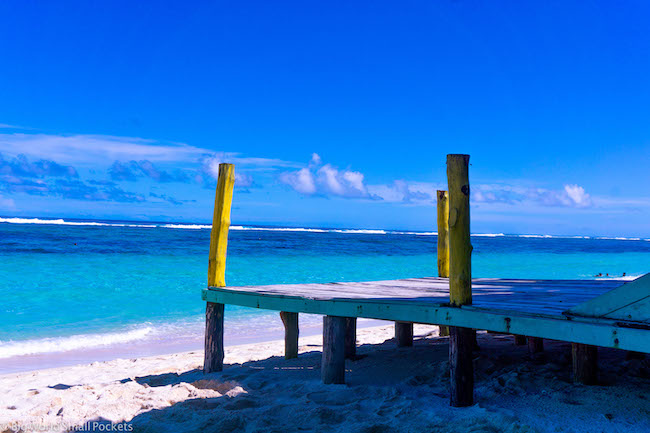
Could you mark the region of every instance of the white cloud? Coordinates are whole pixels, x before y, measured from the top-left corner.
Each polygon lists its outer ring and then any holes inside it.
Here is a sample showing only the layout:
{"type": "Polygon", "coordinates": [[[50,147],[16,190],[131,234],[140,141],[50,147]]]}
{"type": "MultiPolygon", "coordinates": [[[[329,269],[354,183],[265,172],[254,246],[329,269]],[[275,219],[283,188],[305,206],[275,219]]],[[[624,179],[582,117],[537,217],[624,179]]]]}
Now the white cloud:
{"type": "MultiPolygon", "coordinates": [[[[443,183],[421,182],[410,182],[403,180],[396,180],[391,184],[366,184],[364,173],[356,171],[339,169],[328,163],[324,164],[318,154],[313,153],[308,165],[299,170],[281,173],[279,177],[280,182],[305,195],[338,196],[336,197],[382,200],[386,202],[428,205],[436,203],[436,191],[448,189],[443,183]]],[[[475,203],[497,203],[515,205],[527,204],[556,207],[564,207],[585,208],[593,206],[593,200],[582,186],[567,183],[561,190],[553,190],[501,184],[478,184],[471,187],[471,200],[475,203]]]]}
{"type": "Polygon", "coordinates": [[[592,201],[590,195],[585,192],[584,188],[577,185],[565,185],[564,190],[567,196],[575,207],[587,207],[592,205],[592,201]]]}
{"type": "Polygon", "coordinates": [[[385,201],[390,202],[415,203],[428,203],[435,202],[436,198],[436,190],[441,189],[438,184],[421,182],[407,182],[403,180],[396,180],[390,185],[368,185],[368,191],[373,195],[380,198],[385,201]]]}
{"type": "Polygon", "coordinates": [[[345,189],[342,184],[339,180],[339,171],[330,165],[328,164],[319,169],[317,172],[317,181],[324,189],[327,192],[334,195],[341,195],[341,196],[345,194],[345,189]]]}
{"type": "MultiPolygon", "coordinates": [[[[246,167],[253,166],[259,168],[299,167],[298,163],[272,158],[250,157],[245,157],[240,154],[241,153],[225,152],[221,154],[225,162],[232,163],[237,165],[248,166],[246,167]]],[[[214,151],[208,151],[211,153],[214,151]]]]}
{"type": "MultiPolygon", "coordinates": [[[[576,185],[566,185],[560,190],[551,190],[543,188],[535,188],[503,184],[478,184],[471,187],[471,200],[475,203],[527,204],[536,204],[546,206],[584,208],[593,206],[593,200],[583,187],[576,185]]],[[[419,203],[436,203],[436,190],[447,190],[447,185],[423,182],[408,182],[401,180],[397,180],[389,185],[368,185],[368,192],[388,202],[419,203]]]]}
{"type": "MultiPolygon", "coordinates": [[[[207,155],[216,155],[213,150],[189,145],[182,143],[165,143],[143,138],[99,135],[64,135],[44,134],[6,133],[0,135],[0,152],[14,157],[21,154],[37,158],[52,159],[63,163],[96,166],[100,164],[109,164],[114,161],[145,160],[180,164],[185,163],[195,163],[207,155]]],[[[221,160],[239,165],[254,168],[298,167],[297,163],[272,158],[248,157],[232,152],[223,152],[218,154],[221,160]]]]}
{"type": "Polygon", "coordinates": [[[570,207],[584,208],[593,206],[593,202],[590,196],[582,186],[565,184],[561,190],[551,190],[543,188],[529,188],[518,186],[494,184],[483,184],[472,188],[471,195],[472,202],[483,203],[504,203],[508,204],[527,203],[537,204],[545,206],[570,207]]]}
{"type": "Polygon", "coordinates": [[[285,172],[280,175],[280,182],[281,182],[289,186],[299,193],[306,195],[312,195],[316,193],[316,187],[314,177],[310,170],[306,167],[294,172],[285,172]]]}
{"type": "Polygon", "coordinates": [[[346,171],[342,174],[344,182],[345,180],[351,188],[358,191],[362,194],[367,194],[367,190],[364,184],[364,175],[359,172],[350,171],[346,171]]]}
{"type": "Polygon", "coordinates": [[[364,181],[364,175],[360,172],[349,170],[340,170],[330,164],[321,165],[323,160],[314,152],[308,166],[295,171],[281,173],[279,177],[280,182],[305,195],[326,195],[337,196],[347,198],[366,198],[375,199],[375,197],[369,193],[364,181]]]}
{"type": "MultiPolygon", "coordinates": [[[[171,181],[170,176],[174,173],[182,173],[184,181],[192,179],[204,184],[206,179],[216,179],[218,175],[218,166],[222,161],[236,164],[236,187],[249,187],[254,185],[253,177],[248,173],[256,171],[273,171],[279,168],[300,167],[296,163],[275,158],[251,157],[234,152],[222,152],[216,153],[212,150],[181,143],[164,143],[144,138],[95,135],[68,135],[16,133],[0,133],[0,155],[16,158],[25,158],[55,160],[61,163],[97,170],[106,167],[124,166],[138,162],[141,166],[140,171],[146,171],[147,176],[159,174],[161,180],[171,181]],[[167,169],[157,168],[160,164],[167,169]]],[[[11,125],[0,124],[0,127],[11,128],[11,125]]],[[[136,176],[131,176],[130,180],[135,180],[136,176]]]]}
{"type": "Polygon", "coordinates": [[[214,179],[218,179],[219,170],[219,166],[223,161],[219,158],[215,156],[204,159],[204,165],[206,173],[210,175],[214,179]]]}
{"type": "Polygon", "coordinates": [[[243,173],[236,173],[235,176],[235,186],[238,187],[242,188],[246,188],[250,187],[254,185],[254,182],[253,177],[247,174],[243,173]]]}
{"type": "Polygon", "coordinates": [[[322,161],[320,156],[316,153],[312,153],[312,157],[310,163],[310,165],[320,165],[322,161]]]}
{"type": "MultiPolygon", "coordinates": [[[[232,158],[228,161],[228,156],[225,154],[213,154],[215,155],[204,157],[202,160],[203,172],[213,179],[217,181],[219,172],[219,165],[224,162],[232,162],[232,158]]],[[[251,187],[254,183],[253,177],[240,171],[235,167],[235,186],[243,188],[251,187]]]]}
{"type": "Polygon", "coordinates": [[[140,138],[91,135],[57,135],[15,133],[13,134],[0,134],[0,152],[13,156],[22,154],[38,158],[52,159],[66,163],[91,164],[111,162],[115,160],[141,160],[177,162],[182,161],[196,161],[202,155],[208,152],[204,149],[184,144],[162,144],[154,141],[140,138]]]}

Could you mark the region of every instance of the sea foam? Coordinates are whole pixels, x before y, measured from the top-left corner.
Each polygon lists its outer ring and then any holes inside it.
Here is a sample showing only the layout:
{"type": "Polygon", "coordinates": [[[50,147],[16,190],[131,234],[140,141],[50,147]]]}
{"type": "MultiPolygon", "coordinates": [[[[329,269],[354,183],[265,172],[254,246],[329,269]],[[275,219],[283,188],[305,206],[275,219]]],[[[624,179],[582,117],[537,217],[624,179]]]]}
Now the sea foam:
{"type": "MultiPolygon", "coordinates": [[[[187,230],[206,230],[212,228],[211,224],[181,223],[142,224],[134,223],[117,223],[86,221],[67,221],[63,219],[50,219],[10,217],[6,218],[0,217],[0,223],[23,224],[51,225],[86,226],[110,227],[157,228],[187,230]]],[[[382,235],[437,236],[437,232],[395,231],[379,229],[334,229],[291,227],[261,227],[238,225],[232,225],[229,230],[236,231],[256,231],[279,232],[324,233],[355,234],[382,235]]],[[[617,240],[624,241],[650,241],[650,239],[644,239],[636,237],[596,237],[573,235],[525,234],[483,233],[472,233],[471,237],[510,237],[529,238],[552,239],[552,238],[617,240]]]]}
{"type": "Polygon", "coordinates": [[[149,335],[154,329],[150,327],[146,327],[123,332],[92,334],[85,334],[63,337],[35,339],[20,341],[0,341],[0,359],[8,358],[16,356],[59,352],[63,352],[78,349],[86,349],[125,343],[142,339],[149,335]]]}
{"type": "Polygon", "coordinates": [[[176,229],[190,229],[194,230],[201,229],[211,229],[211,225],[189,224],[165,224],[163,225],[159,226],[163,228],[176,229]]]}
{"type": "Polygon", "coordinates": [[[325,233],[330,230],[311,228],[284,228],[280,227],[276,228],[258,227],[240,226],[231,226],[230,228],[231,230],[254,231],[276,231],[299,232],[304,232],[325,233]]]}
{"type": "Polygon", "coordinates": [[[62,219],[50,219],[28,218],[4,218],[0,217],[0,223],[23,224],[53,225],[82,226],[118,227],[138,227],[153,228],[158,226],[149,224],[115,223],[108,223],[87,221],[66,221],[62,219]]]}

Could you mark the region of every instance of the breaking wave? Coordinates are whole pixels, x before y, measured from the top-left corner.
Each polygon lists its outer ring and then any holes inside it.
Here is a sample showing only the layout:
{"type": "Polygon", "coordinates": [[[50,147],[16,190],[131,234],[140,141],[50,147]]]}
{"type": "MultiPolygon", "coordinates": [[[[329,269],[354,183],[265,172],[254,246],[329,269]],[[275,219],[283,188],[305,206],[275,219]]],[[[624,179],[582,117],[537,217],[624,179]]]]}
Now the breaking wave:
{"type": "Polygon", "coordinates": [[[109,223],[89,221],[66,221],[62,219],[50,219],[28,218],[4,218],[0,217],[0,223],[23,224],[52,225],[84,226],[118,227],[137,227],[154,228],[158,226],[154,224],[115,223],[109,223]]]}
{"type": "MultiPolygon", "coordinates": [[[[175,229],[183,229],[196,230],[211,229],[211,224],[179,223],[151,223],[147,224],[133,223],[119,223],[92,221],[67,221],[63,219],[44,219],[38,218],[0,217],[0,223],[21,224],[50,225],[85,226],[108,227],[158,228],[175,229]]],[[[297,232],[310,233],[329,233],[352,234],[386,235],[437,236],[437,232],[401,231],[377,229],[334,229],[291,227],[264,227],[233,225],[229,230],[239,231],[297,232]]],[[[475,233],[472,237],[508,237],[531,238],[548,239],[552,238],[618,240],[625,241],[650,241],[650,240],[637,237],[614,237],[557,235],[541,234],[515,234],[493,233],[475,233]]]]}
{"type": "Polygon", "coordinates": [[[8,358],[16,356],[70,351],[70,350],[94,348],[116,344],[120,344],[142,339],[148,336],[154,329],[150,327],[147,327],[123,332],[75,335],[65,337],[36,339],[21,341],[0,341],[0,359],[8,358]]]}

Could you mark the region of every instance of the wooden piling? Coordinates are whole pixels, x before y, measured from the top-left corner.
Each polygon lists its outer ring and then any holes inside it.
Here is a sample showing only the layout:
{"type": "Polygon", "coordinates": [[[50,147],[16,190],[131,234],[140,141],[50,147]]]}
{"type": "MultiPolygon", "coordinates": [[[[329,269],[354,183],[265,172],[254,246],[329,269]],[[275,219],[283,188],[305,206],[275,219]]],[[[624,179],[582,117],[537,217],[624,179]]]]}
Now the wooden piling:
{"type": "Polygon", "coordinates": [[[323,383],[328,384],[343,384],[345,379],[345,338],[347,325],[347,321],[345,317],[335,316],[324,316],[323,321],[323,348],[321,366],[321,375],[323,383]]]}
{"type": "MultiPolygon", "coordinates": [[[[471,305],[472,301],[471,272],[471,255],[472,249],[470,235],[470,193],[468,169],[469,163],[469,155],[452,155],[447,155],[447,165],[449,208],[449,268],[450,302],[453,306],[471,305]]],[[[476,335],[474,330],[467,328],[450,327],[449,355],[451,395],[451,405],[457,407],[469,406],[473,404],[473,389],[474,385],[473,370],[473,351],[476,335]]]]}
{"type": "MultiPolygon", "coordinates": [[[[448,228],[449,212],[449,204],[447,191],[439,190],[437,192],[437,255],[438,277],[449,278],[449,232],[448,228]]],[[[439,326],[439,336],[449,336],[449,327],[445,326],[439,326]]]]}
{"type": "Polygon", "coordinates": [[[396,340],[398,347],[409,347],[413,346],[413,322],[407,322],[395,321],[395,332],[396,340]],[[406,341],[409,337],[410,334],[410,342],[406,341]]]}
{"type": "Polygon", "coordinates": [[[528,337],[528,343],[529,353],[533,359],[539,356],[544,350],[544,346],[543,341],[545,341],[541,338],[535,337],[528,337]]]}
{"type": "Polygon", "coordinates": [[[520,346],[526,345],[526,343],[527,341],[525,336],[523,335],[514,335],[514,344],[520,346]]]}
{"type": "Polygon", "coordinates": [[[355,317],[347,317],[346,320],[345,343],[345,358],[348,359],[352,359],[352,360],[356,358],[356,340],[357,318],[355,317]]]}
{"type": "Polygon", "coordinates": [[[450,332],[449,339],[450,379],[450,397],[451,405],[457,407],[471,406],[473,402],[474,376],[473,375],[473,354],[475,334],[475,330],[469,328],[453,327],[449,327],[450,332]]]}
{"type": "Polygon", "coordinates": [[[596,346],[574,343],[572,344],[573,378],[574,382],[589,385],[596,385],[598,382],[598,349],[596,346]]]}
{"type": "MultiPolygon", "coordinates": [[[[210,243],[208,274],[208,286],[225,287],[225,274],[228,234],[230,222],[230,218],[233,190],[235,178],[234,173],[234,164],[220,164],[216,192],[210,243]]],[[[224,348],[223,344],[224,320],[224,305],[207,301],[206,312],[204,366],[204,373],[218,372],[223,369],[224,348]]]]}
{"type": "Polygon", "coordinates": [[[292,359],[298,357],[299,325],[299,318],[298,313],[288,312],[280,312],[280,316],[285,329],[285,359],[292,359]]]}
{"type": "Polygon", "coordinates": [[[224,304],[208,302],[206,306],[206,317],[205,340],[204,346],[205,350],[204,357],[204,373],[209,373],[222,371],[223,367],[224,351],[223,339],[224,325],[224,304]]]}
{"type": "Polygon", "coordinates": [[[409,322],[396,322],[395,333],[395,337],[398,347],[409,347],[413,346],[413,323],[409,322]]]}

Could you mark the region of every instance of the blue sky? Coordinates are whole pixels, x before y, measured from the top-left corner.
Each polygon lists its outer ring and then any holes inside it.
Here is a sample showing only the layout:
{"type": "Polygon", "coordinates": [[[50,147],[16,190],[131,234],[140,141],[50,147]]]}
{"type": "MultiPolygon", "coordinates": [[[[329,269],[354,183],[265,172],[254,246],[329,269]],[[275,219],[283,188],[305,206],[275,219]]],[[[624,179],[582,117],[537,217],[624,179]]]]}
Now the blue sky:
{"type": "Polygon", "coordinates": [[[641,1],[611,2],[388,1],[350,2],[52,2],[4,1],[0,7],[0,215],[188,221],[210,221],[214,190],[214,169],[221,160],[236,163],[238,176],[233,213],[234,223],[427,230],[435,229],[435,189],[444,189],[446,153],[471,153],[472,231],[481,232],[650,236],[650,57],[650,4],[641,1]]]}

